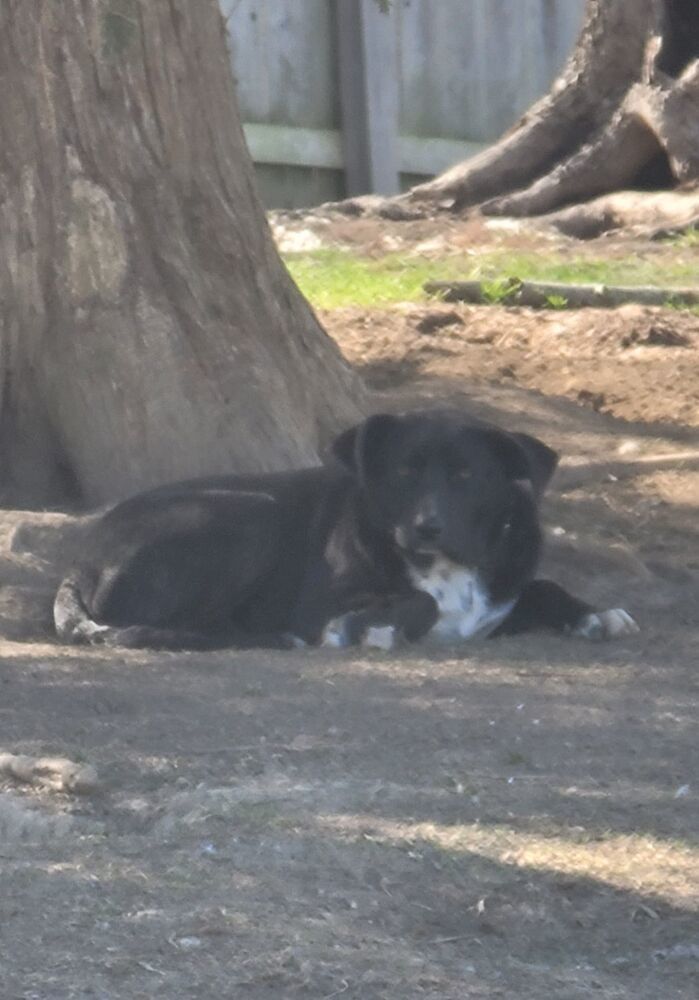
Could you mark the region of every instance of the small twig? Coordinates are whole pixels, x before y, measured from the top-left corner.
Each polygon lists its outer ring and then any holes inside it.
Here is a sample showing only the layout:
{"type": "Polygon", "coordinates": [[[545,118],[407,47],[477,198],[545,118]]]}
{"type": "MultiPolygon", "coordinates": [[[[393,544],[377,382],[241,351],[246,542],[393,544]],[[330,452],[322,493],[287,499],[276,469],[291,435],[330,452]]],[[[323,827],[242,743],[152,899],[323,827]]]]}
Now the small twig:
{"type": "Polygon", "coordinates": [[[433,939],[428,941],[427,944],[431,945],[451,943],[467,939],[473,936],[470,934],[462,934],[453,936],[433,939]]]}
{"type": "Polygon", "coordinates": [[[144,961],[138,960],[136,964],[144,969],[149,972],[157,975],[163,977],[166,975],[163,971],[155,967],[144,961]]]}
{"type": "Polygon", "coordinates": [[[270,742],[245,745],[235,745],[187,750],[187,753],[194,756],[224,753],[234,753],[273,750],[283,750],[301,752],[307,750],[328,749],[340,745],[345,749],[358,745],[359,741],[355,741],[338,743],[329,741],[323,742],[319,741],[311,745],[305,746],[299,744],[294,745],[293,740],[291,743],[285,742],[274,743],[270,742]]]}
{"type": "Polygon", "coordinates": [[[341,995],[349,989],[349,982],[346,980],[342,980],[342,988],[339,989],[330,994],[323,997],[322,1000],[331,1000],[331,998],[341,995]]]}

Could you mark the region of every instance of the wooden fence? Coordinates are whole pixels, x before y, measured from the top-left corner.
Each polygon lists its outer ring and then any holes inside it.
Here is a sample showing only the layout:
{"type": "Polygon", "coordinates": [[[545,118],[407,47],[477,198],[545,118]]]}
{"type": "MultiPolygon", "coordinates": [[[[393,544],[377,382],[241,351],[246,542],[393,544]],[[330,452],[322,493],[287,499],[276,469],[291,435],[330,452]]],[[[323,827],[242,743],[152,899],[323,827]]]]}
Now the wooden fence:
{"type": "Polygon", "coordinates": [[[228,20],[231,54],[245,131],[265,199],[270,206],[297,207],[366,191],[391,193],[473,154],[498,136],[545,90],[562,66],[580,28],[586,0],[393,0],[388,14],[382,14],[375,0],[220,0],[228,20]]]}

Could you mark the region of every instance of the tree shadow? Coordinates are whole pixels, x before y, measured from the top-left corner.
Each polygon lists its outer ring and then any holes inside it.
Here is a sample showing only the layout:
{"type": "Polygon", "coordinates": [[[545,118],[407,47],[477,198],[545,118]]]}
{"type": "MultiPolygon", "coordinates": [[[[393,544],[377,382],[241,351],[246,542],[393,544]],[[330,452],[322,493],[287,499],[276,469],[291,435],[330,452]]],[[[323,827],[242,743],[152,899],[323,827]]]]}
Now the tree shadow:
{"type": "Polygon", "coordinates": [[[610,646],[597,653],[574,642],[533,637],[475,645],[467,658],[333,654],[326,652],[108,655],[46,647],[38,656],[16,645],[3,664],[3,747],[26,753],[60,753],[95,764],[103,780],[103,795],[78,799],[35,790],[24,802],[70,812],[73,834],[50,843],[3,843],[4,876],[18,913],[10,928],[5,969],[27,974],[28,951],[11,945],[32,927],[43,941],[31,975],[53,975],[53,995],[70,994],[89,945],[91,985],[111,995],[152,995],[154,976],[164,996],[202,995],[325,996],[340,988],[353,997],[463,997],[466,983],[476,996],[572,996],[581,991],[611,997],[692,996],[693,952],[699,922],[691,896],[692,865],[699,850],[696,796],[675,793],[692,779],[696,690],[689,664],[674,664],[634,645],[621,654],[610,646]]]}

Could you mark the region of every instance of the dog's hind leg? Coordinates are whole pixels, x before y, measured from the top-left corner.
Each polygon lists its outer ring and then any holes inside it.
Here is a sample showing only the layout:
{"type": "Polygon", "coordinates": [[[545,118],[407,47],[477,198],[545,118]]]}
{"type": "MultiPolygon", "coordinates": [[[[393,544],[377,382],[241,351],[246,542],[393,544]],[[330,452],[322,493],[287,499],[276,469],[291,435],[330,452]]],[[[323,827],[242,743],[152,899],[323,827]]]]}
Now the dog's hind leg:
{"type": "Polygon", "coordinates": [[[256,633],[241,629],[232,629],[219,633],[210,633],[181,629],[171,629],[137,625],[121,627],[117,626],[103,626],[92,623],[96,629],[86,638],[92,645],[155,650],[184,651],[200,651],[230,648],[241,649],[289,649],[298,648],[292,637],[283,633],[256,633]]]}
{"type": "Polygon", "coordinates": [[[54,621],[59,637],[70,642],[166,649],[206,649],[239,646],[289,647],[290,643],[274,631],[250,633],[236,623],[236,610],[251,598],[274,564],[278,547],[279,522],[274,501],[268,495],[205,490],[197,495],[170,496],[158,510],[149,496],[135,499],[109,513],[96,526],[86,560],[69,572],[60,585],[54,604],[54,621]]]}
{"type": "MultiPolygon", "coordinates": [[[[294,648],[294,641],[281,633],[254,633],[232,627],[222,632],[210,632],[173,628],[161,628],[145,625],[121,626],[99,622],[93,619],[85,604],[94,602],[96,589],[93,576],[84,569],[76,568],[65,577],[58,590],[54,603],[54,623],[58,637],[68,643],[166,650],[211,650],[234,646],[238,648],[294,648]]],[[[108,581],[100,580],[103,592],[108,591],[108,581]]]]}
{"type": "Polygon", "coordinates": [[[564,588],[552,581],[546,580],[534,580],[525,586],[510,614],[491,635],[507,635],[542,629],[547,629],[590,639],[607,639],[637,633],[640,627],[627,612],[620,608],[597,612],[592,606],[568,593],[564,588]]]}
{"type": "Polygon", "coordinates": [[[89,643],[99,634],[108,631],[108,626],[93,621],[87,606],[94,591],[95,577],[86,568],[78,567],[68,573],[61,583],[57,592],[53,608],[54,624],[58,637],[68,642],[79,643],[89,643]]]}

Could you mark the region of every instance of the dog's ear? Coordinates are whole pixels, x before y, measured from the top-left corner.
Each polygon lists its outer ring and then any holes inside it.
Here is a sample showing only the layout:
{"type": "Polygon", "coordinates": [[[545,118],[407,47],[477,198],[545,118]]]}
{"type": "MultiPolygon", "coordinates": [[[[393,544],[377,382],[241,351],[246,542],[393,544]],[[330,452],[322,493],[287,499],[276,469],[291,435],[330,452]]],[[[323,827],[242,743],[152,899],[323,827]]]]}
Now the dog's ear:
{"type": "Polygon", "coordinates": [[[544,492],[555,470],[558,460],[558,454],[536,438],[522,433],[511,433],[499,431],[488,431],[489,442],[492,448],[502,462],[509,478],[530,484],[534,496],[538,499],[544,492]]]}
{"type": "Polygon", "coordinates": [[[558,453],[535,437],[522,433],[515,433],[511,436],[516,440],[522,449],[527,459],[528,471],[526,478],[531,482],[534,493],[538,498],[544,493],[556,469],[559,459],[558,453]]]}
{"type": "Polygon", "coordinates": [[[400,418],[387,414],[379,414],[370,417],[360,424],[351,428],[339,435],[332,444],[332,455],[360,480],[364,480],[375,472],[377,457],[390,432],[398,426],[400,418]]]}

